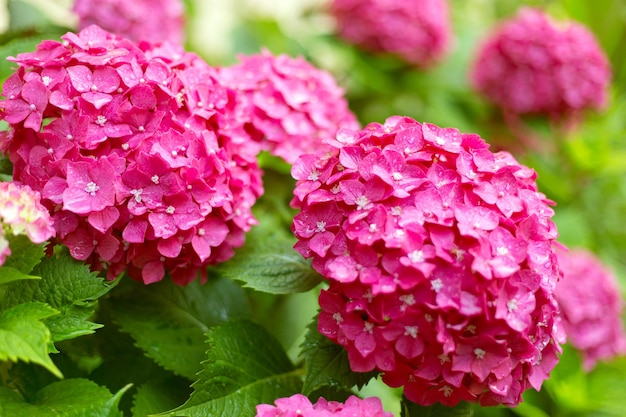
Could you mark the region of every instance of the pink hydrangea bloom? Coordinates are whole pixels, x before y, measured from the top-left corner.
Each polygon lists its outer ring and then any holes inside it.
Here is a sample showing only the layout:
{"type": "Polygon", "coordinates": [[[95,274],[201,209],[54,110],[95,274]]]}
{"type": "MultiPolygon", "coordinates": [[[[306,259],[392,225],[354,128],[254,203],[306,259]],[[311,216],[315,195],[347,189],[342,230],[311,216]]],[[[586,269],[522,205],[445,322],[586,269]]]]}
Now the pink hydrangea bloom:
{"type": "Polygon", "coordinates": [[[349,42],[374,52],[384,52],[397,55],[409,62],[421,67],[426,67],[441,59],[449,49],[451,41],[450,21],[447,2],[443,0],[409,0],[401,1],[379,0],[331,0],[330,11],[335,19],[339,35],[349,42]]]}
{"type": "Polygon", "coordinates": [[[338,86],[332,75],[326,71],[316,68],[302,57],[294,58],[284,55],[273,56],[268,50],[261,53],[248,56],[241,56],[238,64],[220,69],[220,81],[230,87],[240,91],[250,114],[253,137],[262,144],[263,148],[291,164],[302,154],[328,149],[325,141],[333,138],[339,128],[359,129],[359,125],[354,114],[350,111],[342,89],[338,86]]]}
{"type": "Polygon", "coordinates": [[[72,10],[78,15],[79,31],[94,24],[99,26],[106,30],[134,41],[162,42],[167,41],[179,44],[183,43],[185,39],[185,28],[184,5],[182,0],[76,0],[72,10]]]}
{"type": "Polygon", "coordinates": [[[0,266],[4,263],[7,256],[11,255],[9,244],[4,235],[4,233],[8,232],[15,235],[25,235],[34,243],[42,243],[54,237],[55,233],[53,226],[53,221],[48,211],[40,202],[40,194],[26,185],[21,185],[11,182],[0,182],[0,222],[3,226],[0,229],[0,266]]]}
{"type": "Polygon", "coordinates": [[[379,398],[373,397],[362,399],[355,396],[351,396],[343,403],[332,401],[327,401],[323,398],[318,399],[318,401],[313,405],[308,398],[301,394],[296,394],[290,397],[277,399],[274,405],[263,404],[256,407],[257,411],[256,417],[330,417],[334,416],[339,417],[392,417],[392,413],[386,412],[382,409],[382,404],[379,398]]]}
{"type": "Polygon", "coordinates": [[[383,371],[383,380],[392,387],[403,386],[406,397],[425,406],[437,402],[452,405],[464,400],[490,404],[518,405],[523,391],[530,387],[539,389],[557,360],[562,337],[557,324],[558,306],[553,295],[559,273],[552,245],[557,236],[549,201],[536,189],[535,172],[520,164],[507,152],[492,153],[480,136],[416,121],[407,117],[392,116],[383,124],[372,123],[359,131],[340,130],[332,154],[305,155],[294,164],[292,174],[297,181],[291,206],[300,209],[291,227],[298,240],[295,247],[305,258],[313,258],[313,267],[328,279],[329,287],[321,292],[318,331],[347,349],[352,371],[383,371]]]}
{"type": "Polygon", "coordinates": [[[11,127],[0,138],[0,146],[14,164],[14,178],[41,193],[43,203],[53,215],[58,242],[65,244],[74,258],[86,261],[95,270],[106,270],[110,279],[124,271],[134,278],[149,283],[161,280],[167,270],[177,284],[185,284],[200,275],[205,280],[206,266],[231,258],[234,248],[243,245],[244,234],[256,222],[250,208],[262,193],[261,174],[256,158],[259,149],[246,132],[237,93],[217,82],[214,70],[198,57],[173,44],[135,43],[90,25],[77,34],[68,33],[62,37],[63,42],[45,41],[32,53],[23,53],[12,59],[19,67],[3,86],[2,117],[11,127]],[[28,85],[36,85],[41,94],[34,97],[24,91],[28,85]],[[28,102],[33,113],[21,111],[28,102]]]}
{"type": "Polygon", "coordinates": [[[605,104],[607,87],[610,83],[611,71],[607,58],[591,32],[581,24],[570,22],[556,23],[540,10],[523,7],[516,16],[505,22],[487,38],[478,53],[471,75],[474,86],[490,100],[508,112],[519,114],[533,113],[555,115],[565,115],[588,108],[600,108],[605,104]]]}
{"type": "Polygon", "coordinates": [[[582,353],[584,370],[591,371],[599,360],[609,360],[617,356],[626,354],[626,336],[622,316],[624,304],[621,294],[621,289],[613,272],[608,268],[592,253],[582,248],[569,251],[558,251],[557,255],[563,277],[557,286],[556,294],[562,313],[563,324],[569,343],[582,353]]]}

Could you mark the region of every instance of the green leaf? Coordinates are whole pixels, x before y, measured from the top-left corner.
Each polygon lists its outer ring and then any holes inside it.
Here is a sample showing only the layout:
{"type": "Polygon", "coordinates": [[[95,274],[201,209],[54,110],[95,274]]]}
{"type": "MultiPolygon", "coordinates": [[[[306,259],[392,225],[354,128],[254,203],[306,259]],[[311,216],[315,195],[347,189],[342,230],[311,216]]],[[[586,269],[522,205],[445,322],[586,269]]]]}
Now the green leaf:
{"type": "Polygon", "coordinates": [[[113,396],[106,388],[99,386],[93,382],[85,379],[70,379],[52,383],[39,391],[27,402],[14,391],[0,386],[0,416],[56,417],[124,417],[118,409],[118,405],[122,395],[130,386],[124,388],[113,396]]]}
{"type": "Polygon", "coordinates": [[[278,342],[262,326],[246,321],[233,321],[211,329],[208,334],[208,345],[207,358],[203,363],[203,370],[199,375],[199,380],[193,384],[194,392],[189,400],[183,406],[162,415],[167,416],[181,416],[194,417],[218,415],[224,417],[254,417],[256,404],[271,403],[277,398],[285,397],[300,392],[301,379],[278,342]]]}
{"type": "Polygon", "coordinates": [[[58,377],[62,379],[62,374],[49,357],[49,348],[51,344],[51,335],[49,329],[40,321],[56,314],[59,312],[46,304],[33,302],[16,305],[0,314],[0,360],[32,362],[41,365],[58,377]]]}
{"type": "Polygon", "coordinates": [[[28,237],[24,235],[17,235],[7,234],[7,238],[11,250],[11,254],[2,266],[14,268],[26,274],[30,273],[33,269],[41,260],[44,255],[44,244],[33,244],[28,237]]]}
{"type": "Polygon", "coordinates": [[[402,406],[402,410],[401,417],[470,417],[474,414],[470,403],[462,402],[453,407],[445,406],[439,403],[434,404],[430,406],[422,406],[414,403],[403,397],[402,406]]]}
{"type": "Polygon", "coordinates": [[[173,409],[182,403],[188,397],[188,393],[182,400],[177,392],[176,387],[171,380],[166,380],[159,383],[152,381],[139,387],[133,399],[132,416],[137,417],[142,417],[173,409]]]}
{"type": "Polygon", "coordinates": [[[48,304],[61,313],[46,320],[54,342],[73,338],[83,335],[90,334],[102,326],[88,320],[94,313],[97,304],[96,300],[108,292],[116,284],[105,281],[103,278],[97,277],[97,273],[91,272],[87,266],[80,262],[72,259],[65,251],[45,259],[33,269],[33,275],[42,276],[42,280],[20,281],[8,286],[4,298],[0,304],[0,308],[6,308],[23,302],[36,301],[48,304]]]}
{"type": "Polygon", "coordinates": [[[292,248],[297,239],[277,228],[270,229],[266,223],[262,223],[262,226],[256,227],[247,235],[245,246],[239,249],[232,259],[216,267],[217,272],[221,275],[240,282],[245,286],[260,291],[275,294],[285,294],[308,291],[318,285],[322,280],[322,276],[312,269],[311,264],[292,248]]]}
{"type": "Polygon", "coordinates": [[[322,335],[317,330],[317,317],[309,326],[308,332],[302,345],[301,355],[305,361],[306,372],[304,379],[303,393],[307,395],[327,385],[337,388],[350,389],[355,386],[360,389],[372,378],[376,376],[376,372],[359,373],[351,370],[347,354],[344,348],[322,335]]]}
{"type": "Polygon", "coordinates": [[[30,280],[28,279],[37,280],[41,278],[39,277],[23,273],[18,270],[14,268],[8,267],[3,265],[0,269],[0,285],[6,284],[12,282],[22,280],[30,280]]]}
{"type": "Polygon", "coordinates": [[[246,298],[243,289],[230,280],[212,277],[205,285],[195,281],[184,287],[176,285],[169,280],[162,281],[147,287],[142,284],[134,283],[133,288],[115,300],[115,306],[112,312],[114,320],[120,326],[122,331],[129,333],[144,353],[164,368],[193,380],[201,369],[200,363],[206,356],[205,334],[211,327],[230,319],[247,318],[250,314],[246,298]]]}

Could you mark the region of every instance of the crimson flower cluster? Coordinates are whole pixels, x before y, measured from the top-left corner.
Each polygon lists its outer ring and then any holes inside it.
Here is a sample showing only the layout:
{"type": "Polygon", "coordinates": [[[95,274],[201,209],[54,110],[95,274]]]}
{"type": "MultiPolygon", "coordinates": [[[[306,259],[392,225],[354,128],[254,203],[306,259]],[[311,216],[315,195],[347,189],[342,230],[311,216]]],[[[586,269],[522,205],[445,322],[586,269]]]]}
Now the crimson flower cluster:
{"type": "Polygon", "coordinates": [[[6,258],[12,254],[5,232],[14,235],[25,235],[34,243],[42,243],[52,238],[55,234],[53,223],[48,211],[40,202],[40,194],[26,185],[19,185],[12,182],[0,182],[0,265],[4,264],[6,258]]]}
{"type": "Polygon", "coordinates": [[[323,398],[319,398],[315,404],[312,404],[308,398],[301,394],[296,394],[290,397],[277,399],[275,402],[275,406],[266,404],[256,405],[257,413],[255,417],[348,417],[392,417],[392,413],[384,412],[380,399],[375,397],[361,399],[355,396],[351,396],[343,403],[332,401],[328,401],[323,398]]]}
{"type": "Polygon", "coordinates": [[[558,360],[562,336],[557,325],[558,307],[553,294],[560,274],[552,246],[557,234],[548,200],[536,189],[535,172],[519,163],[507,152],[492,153],[480,136],[416,121],[407,117],[392,116],[384,124],[372,123],[359,131],[339,130],[332,153],[302,156],[291,171],[297,182],[291,206],[300,209],[291,226],[298,240],[294,248],[306,258],[313,258],[313,267],[328,279],[328,287],[320,294],[319,332],[346,348],[352,370],[360,372],[379,370],[388,386],[403,387],[406,397],[425,406],[437,402],[452,405],[462,400],[511,405],[521,402],[521,393],[529,387],[538,389],[558,360]]]}
{"type": "Polygon", "coordinates": [[[333,138],[338,128],[349,128],[356,129],[360,127],[354,115],[350,110],[344,96],[344,91],[339,87],[331,74],[315,67],[302,57],[293,58],[286,55],[275,56],[266,50],[259,54],[239,57],[239,64],[219,69],[219,78],[223,84],[240,92],[250,115],[252,137],[262,145],[263,149],[291,164],[302,154],[315,152],[329,148],[322,142],[328,138],[333,138]]]}
{"type": "Polygon", "coordinates": [[[472,82],[477,90],[506,111],[515,114],[529,114],[568,115],[587,108],[600,109],[605,104],[607,88],[610,82],[611,71],[607,58],[591,32],[582,25],[574,22],[556,23],[540,10],[523,7],[516,16],[504,22],[484,43],[479,51],[471,73],[472,82]]]}
{"type": "Polygon", "coordinates": [[[421,67],[426,67],[441,59],[449,49],[451,41],[450,19],[446,0],[410,0],[400,1],[378,0],[333,0],[330,5],[330,11],[335,19],[339,36],[351,43],[370,51],[396,54],[406,61],[421,67]]]}
{"type": "Polygon", "coordinates": [[[557,286],[556,294],[562,313],[563,326],[570,344],[583,354],[583,365],[586,371],[591,371],[599,360],[608,360],[620,355],[626,355],[626,337],[622,315],[624,305],[620,292],[620,287],[613,272],[607,267],[592,253],[584,249],[577,249],[569,251],[558,251],[557,256],[563,277],[557,286]]]}
{"type": "Polygon", "coordinates": [[[184,6],[182,0],[75,0],[73,11],[77,14],[79,30],[95,24],[106,30],[136,42],[144,41],[157,42],[167,41],[181,44],[185,41],[184,19],[184,6]]]}
{"type": "Polygon", "coordinates": [[[219,84],[212,68],[196,56],[170,44],[134,43],[95,26],[62,36],[63,42],[44,41],[31,53],[23,53],[12,59],[19,67],[3,84],[2,117],[11,127],[0,138],[0,147],[14,164],[13,178],[41,193],[43,203],[53,215],[58,241],[66,245],[74,258],[88,262],[94,270],[107,269],[108,278],[112,278],[125,271],[133,278],[149,283],[161,280],[167,269],[176,283],[185,284],[196,278],[199,272],[204,280],[205,266],[232,257],[233,248],[243,244],[244,234],[256,222],[250,208],[262,192],[261,173],[256,161],[257,148],[244,131],[244,119],[240,120],[236,92],[219,84]]]}

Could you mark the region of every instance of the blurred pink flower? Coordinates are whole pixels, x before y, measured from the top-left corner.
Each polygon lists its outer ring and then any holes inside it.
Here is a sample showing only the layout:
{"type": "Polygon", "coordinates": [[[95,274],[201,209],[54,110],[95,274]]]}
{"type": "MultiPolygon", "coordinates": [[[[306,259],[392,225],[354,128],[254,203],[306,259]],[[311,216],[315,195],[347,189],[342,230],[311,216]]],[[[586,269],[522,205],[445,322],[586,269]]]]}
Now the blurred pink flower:
{"type": "Polygon", "coordinates": [[[339,36],[349,42],[374,52],[384,52],[397,55],[407,61],[420,67],[426,67],[440,60],[450,48],[451,38],[450,21],[447,2],[443,0],[409,0],[403,1],[381,0],[331,0],[330,11],[335,19],[339,36]]]}
{"type": "Polygon", "coordinates": [[[331,74],[314,66],[301,57],[293,58],[286,55],[275,56],[266,50],[259,54],[247,56],[241,56],[238,64],[220,69],[219,76],[221,82],[225,85],[241,92],[246,106],[249,110],[254,138],[261,143],[262,148],[292,164],[301,154],[327,149],[326,140],[333,139],[338,129],[343,128],[358,129],[359,125],[354,114],[350,111],[342,89],[338,86],[331,74]]]}
{"type": "Polygon", "coordinates": [[[14,166],[14,178],[41,193],[42,201],[56,220],[57,241],[67,245],[73,257],[88,262],[94,270],[106,270],[110,279],[125,271],[132,277],[149,283],[161,280],[167,271],[178,284],[187,283],[199,274],[206,280],[206,265],[224,261],[233,255],[233,248],[243,245],[244,234],[256,222],[250,209],[262,192],[261,173],[256,160],[258,148],[246,132],[237,92],[221,85],[216,78],[216,71],[195,55],[174,44],[135,43],[90,25],[77,34],[67,33],[61,42],[43,41],[34,52],[21,54],[12,59],[19,67],[3,86],[2,119],[9,123],[10,130],[2,133],[2,147],[14,166]],[[28,115],[17,102],[34,104],[35,110],[28,115]]]}
{"type": "Polygon", "coordinates": [[[557,286],[556,296],[562,311],[563,324],[568,340],[574,348],[580,351],[583,357],[583,365],[586,371],[591,371],[598,361],[612,359],[619,355],[626,355],[626,334],[622,317],[624,304],[621,294],[621,289],[613,272],[594,255],[585,249],[576,249],[569,251],[557,251],[559,265],[563,273],[563,278],[557,286]]]}
{"type": "Polygon", "coordinates": [[[611,76],[611,70],[605,54],[592,33],[583,25],[573,22],[556,23],[541,10],[522,8],[516,16],[502,23],[485,41],[478,52],[471,74],[472,82],[477,90],[506,111],[516,114],[537,113],[552,115],[565,115],[588,108],[600,109],[605,103],[607,90],[611,76]]]}
{"type": "Polygon", "coordinates": [[[291,206],[300,210],[291,227],[298,240],[294,248],[307,258],[313,258],[313,267],[328,279],[328,288],[321,292],[318,331],[345,347],[354,372],[383,371],[383,381],[394,387],[403,386],[406,397],[425,406],[437,402],[452,406],[462,400],[489,404],[517,405],[523,391],[531,387],[539,389],[554,365],[563,338],[557,327],[558,307],[553,293],[559,274],[552,245],[557,236],[550,201],[536,189],[535,173],[506,153],[493,153],[479,136],[421,123],[409,118],[393,116],[383,124],[372,123],[359,131],[340,130],[332,152],[301,156],[291,171],[297,182],[291,206]]]}
{"type": "Polygon", "coordinates": [[[152,43],[168,41],[182,45],[185,39],[184,25],[185,21],[183,0],[134,0],[130,1],[120,0],[76,0],[72,10],[78,15],[79,31],[94,24],[99,26],[108,31],[132,40],[136,42],[147,41],[152,43]]]}
{"type": "Polygon", "coordinates": [[[392,417],[392,414],[383,410],[381,402],[379,398],[373,397],[362,399],[355,396],[350,396],[344,403],[332,401],[328,401],[323,398],[319,398],[315,404],[312,404],[308,398],[301,394],[296,394],[290,397],[277,399],[275,402],[275,406],[266,404],[256,405],[257,413],[255,417],[290,417],[294,416],[309,417],[392,417]]]}
{"type": "Polygon", "coordinates": [[[4,264],[6,258],[12,254],[5,233],[9,233],[15,235],[25,235],[34,243],[42,243],[54,237],[55,233],[53,226],[53,221],[47,209],[41,204],[39,192],[33,191],[28,185],[22,185],[11,182],[0,182],[0,222],[2,226],[0,229],[0,265],[4,264]]]}

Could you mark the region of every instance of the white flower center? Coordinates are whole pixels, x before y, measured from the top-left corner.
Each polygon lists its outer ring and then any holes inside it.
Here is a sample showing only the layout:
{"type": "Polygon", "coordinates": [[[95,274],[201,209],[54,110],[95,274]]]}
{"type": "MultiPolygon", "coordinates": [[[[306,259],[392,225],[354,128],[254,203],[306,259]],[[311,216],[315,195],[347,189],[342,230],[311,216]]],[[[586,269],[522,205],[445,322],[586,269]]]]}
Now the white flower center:
{"type": "Polygon", "coordinates": [[[130,194],[133,195],[136,202],[139,203],[142,201],[141,196],[141,195],[143,191],[142,189],[132,189],[134,190],[130,190],[130,194]]]}
{"type": "Polygon", "coordinates": [[[99,115],[96,120],[95,123],[101,126],[104,126],[107,121],[107,118],[103,115],[99,115]]]}
{"type": "Polygon", "coordinates": [[[160,179],[158,175],[154,175],[151,177],[151,181],[155,184],[159,184],[159,181],[160,179]]]}
{"type": "Polygon", "coordinates": [[[444,287],[442,280],[439,278],[437,278],[431,281],[431,288],[437,293],[444,287]]]}
{"type": "Polygon", "coordinates": [[[393,179],[397,181],[399,181],[403,179],[403,175],[399,172],[394,172],[392,175],[393,179]]]}
{"type": "Polygon", "coordinates": [[[361,195],[361,196],[357,198],[355,202],[357,206],[357,210],[361,210],[365,208],[369,203],[369,202],[368,198],[363,195],[361,195]]]}
{"type": "Polygon", "coordinates": [[[518,309],[518,303],[516,299],[512,299],[507,302],[507,308],[509,312],[512,312],[518,309]]]}
{"type": "Polygon", "coordinates": [[[313,170],[309,175],[307,179],[310,181],[316,181],[319,179],[320,173],[318,170],[313,170]]]}
{"type": "Polygon", "coordinates": [[[174,214],[175,210],[175,207],[170,205],[170,206],[167,207],[165,211],[167,212],[165,213],[171,214],[169,215],[174,214]]]}
{"type": "Polygon", "coordinates": [[[410,336],[415,339],[416,338],[417,338],[418,331],[418,327],[416,326],[405,326],[405,330],[404,335],[406,336],[410,336]]]}
{"type": "Polygon", "coordinates": [[[478,348],[475,348],[473,352],[477,359],[483,359],[486,353],[487,352],[482,349],[478,348]]]}
{"type": "Polygon", "coordinates": [[[94,182],[90,182],[85,186],[84,191],[92,196],[95,196],[97,191],[101,188],[94,182]]]}
{"type": "Polygon", "coordinates": [[[333,319],[338,323],[339,323],[343,322],[343,318],[341,314],[338,312],[337,312],[333,314],[333,319]]]}
{"type": "Polygon", "coordinates": [[[423,251],[419,250],[414,250],[408,254],[408,257],[412,263],[420,263],[424,261],[424,255],[423,251]]]}
{"type": "Polygon", "coordinates": [[[325,230],[326,222],[324,221],[318,221],[316,224],[316,232],[324,232],[325,230]]]}

